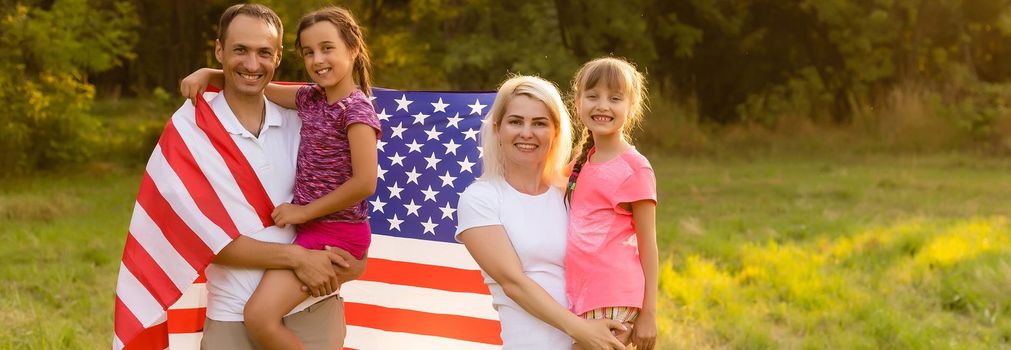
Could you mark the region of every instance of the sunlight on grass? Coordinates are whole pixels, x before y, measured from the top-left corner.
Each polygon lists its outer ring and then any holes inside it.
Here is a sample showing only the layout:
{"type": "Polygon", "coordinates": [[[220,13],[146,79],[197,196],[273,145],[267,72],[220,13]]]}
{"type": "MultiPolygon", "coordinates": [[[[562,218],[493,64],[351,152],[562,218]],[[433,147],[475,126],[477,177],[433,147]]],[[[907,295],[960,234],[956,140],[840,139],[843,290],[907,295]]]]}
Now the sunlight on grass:
{"type": "Polygon", "coordinates": [[[734,260],[721,262],[692,254],[679,263],[669,259],[661,265],[660,280],[661,292],[668,302],[661,304],[661,330],[676,335],[667,338],[673,348],[793,348],[944,348],[985,347],[1008,342],[1008,318],[1011,314],[1011,298],[1006,292],[1011,280],[1011,232],[1004,216],[947,221],[914,219],[897,222],[893,225],[870,228],[834,239],[820,239],[810,242],[742,244],[734,260]]]}

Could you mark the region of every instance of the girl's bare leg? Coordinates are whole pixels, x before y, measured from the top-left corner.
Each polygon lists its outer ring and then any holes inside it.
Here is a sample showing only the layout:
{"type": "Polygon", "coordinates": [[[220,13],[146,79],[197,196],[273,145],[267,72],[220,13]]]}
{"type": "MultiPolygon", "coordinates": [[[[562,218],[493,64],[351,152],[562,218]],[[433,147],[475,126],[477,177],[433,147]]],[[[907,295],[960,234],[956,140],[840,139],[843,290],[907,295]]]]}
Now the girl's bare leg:
{"type": "Polygon", "coordinates": [[[307,293],[301,291],[302,284],[291,270],[267,270],[253,294],[248,301],[244,310],[244,321],[250,335],[256,343],[265,349],[305,349],[298,337],[282,323],[283,316],[308,297],[307,293]]]}

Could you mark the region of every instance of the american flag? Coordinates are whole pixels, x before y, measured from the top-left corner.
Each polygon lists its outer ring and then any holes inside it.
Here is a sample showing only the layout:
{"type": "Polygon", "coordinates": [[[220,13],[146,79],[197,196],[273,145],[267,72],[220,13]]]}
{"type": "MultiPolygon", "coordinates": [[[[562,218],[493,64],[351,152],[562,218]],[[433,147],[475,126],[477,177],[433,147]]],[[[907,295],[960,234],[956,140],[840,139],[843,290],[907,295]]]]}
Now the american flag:
{"type": "MultiPolygon", "coordinates": [[[[379,166],[377,191],[370,199],[370,223],[373,233],[367,270],[361,279],[342,285],[348,329],[345,348],[357,349],[499,349],[501,344],[497,316],[477,266],[464,247],[454,241],[458,196],[480,173],[480,151],[478,136],[483,117],[495,97],[493,92],[414,92],[374,89],[373,104],[383,125],[383,137],[378,143],[379,166]]],[[[172,283],[181,293],[173,302],[148,302],[158,290],[130,281],[132,269],[123,267],[117,292],[116,335],[113,348],[171,348],[199,348],[207,291],[201,275],[186,289],[185,277],[175,278],[184,281],[172,283]],[[124,282],[123,270],[127,270],[127,286],[148,290],[144,298],[148,321],[139,321],[132,307],[121,302],[124,282]]],[[[124,263],[131,249],[146,248],[144,242],[132,244],[128,237],[124,263]]],[[[138,214],[145,214],[139,198],[131,226],[132,234],[138,214]]],[[[142,265],[162,266],[163,262],[147,259],[142,265]]],[[[227,239],[209,248],[215,252],[228,243],[227,239]]],[[[139,297],[127,296],[134,305],[139,297]]]]}

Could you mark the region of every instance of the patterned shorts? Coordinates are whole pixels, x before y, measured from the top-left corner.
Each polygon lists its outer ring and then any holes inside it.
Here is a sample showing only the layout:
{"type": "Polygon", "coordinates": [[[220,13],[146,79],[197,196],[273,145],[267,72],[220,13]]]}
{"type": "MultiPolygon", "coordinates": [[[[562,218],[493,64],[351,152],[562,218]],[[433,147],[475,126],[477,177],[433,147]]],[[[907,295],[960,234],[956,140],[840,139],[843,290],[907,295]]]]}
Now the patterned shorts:
{"type": "Polygon", "coordinates": [[[631,307],[604,307],[600,308],[594,309],[580,315],[581,318],[588,319],[601,319],[605,318],[625,323],[633,323],[639,314],[640,310],[639,308],[631,307]]]}

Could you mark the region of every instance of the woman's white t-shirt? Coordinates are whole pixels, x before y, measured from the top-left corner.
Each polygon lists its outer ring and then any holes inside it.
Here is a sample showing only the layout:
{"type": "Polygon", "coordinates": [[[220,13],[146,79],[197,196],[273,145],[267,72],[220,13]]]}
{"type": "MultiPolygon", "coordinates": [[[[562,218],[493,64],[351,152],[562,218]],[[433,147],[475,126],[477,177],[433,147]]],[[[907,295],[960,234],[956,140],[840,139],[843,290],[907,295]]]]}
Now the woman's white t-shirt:
{"type": "MultiPolygon", "coordinates": [[[[503,226],[521,263],[524,273],[546,291],[563,307],[568,306],[565,294],[563,266],[567,231],[567,215],[561,190],[553,187],[541,194],[530,195],[519,192],[513,188],[503,179],[492,179],[475,181],[462,193],[458,207],[457,240],[460,233],[470,228],[498,225],[503,226]]],[[[528,313],[505,294],[500,285],[482,271],[500,318],[504,349],[570,349],[572,345],[571,337],[528,313]]]]}

